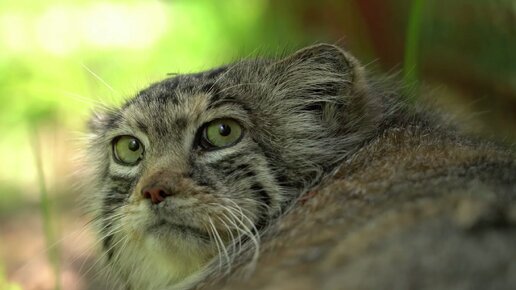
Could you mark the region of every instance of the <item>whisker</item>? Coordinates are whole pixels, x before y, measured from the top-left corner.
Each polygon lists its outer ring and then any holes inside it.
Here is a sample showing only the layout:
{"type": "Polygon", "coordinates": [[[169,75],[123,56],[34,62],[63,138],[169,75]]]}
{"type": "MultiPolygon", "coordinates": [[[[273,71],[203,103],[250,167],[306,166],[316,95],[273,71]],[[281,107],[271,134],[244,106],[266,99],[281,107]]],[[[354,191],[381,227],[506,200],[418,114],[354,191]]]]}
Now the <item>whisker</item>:
{"type": "MultiPolygon", "coordinates": [[[[214,233],[216,237],[219,241],[224,254],[224,256],[226,259],[226,263],[228,264],[228,268],[230,269],[230,262],[231,262],[226,248],[222,239],[215,226],[213,226],[214,232],[214,233]]],[[[213,225],[213,222],[211,218],[209,217],[208,217],[211,224],[213,225]]],[[[229,272],[229,270],[227,271],[229,272]]]]}
{"type": "Polygon", "coordinates": [[[219,263],[219,268],[221,271],[223,267],[222,263],[223,263],[221,255],[221,249],[218,241],[215,236],[214,229],[215,228],[211,219],[209,219],[210,227],[210,236],[212,236],[215,242],[217,249],[217,256],[219,263]]]}
{"type": "MultiPolygon", "coordinates": [[[[119,233],[124,224],[118,223],[125,215],[119,211],[117,212],[115,211],[124,207],[124,205],[120,205],[110,210],[108,216],[101,216],[99,215],[92,219],[90,221],[88,224],[102,223],[107,220],[109,220],[109,223],[104,224],[97,228],[96,231],[102,233],[104,230],[109,229],[108,233],[103,233],[103,236],[97,237],[95,242],[88,247],[88,250],[94,249],[108,237],[115,234],[119,233]],[[114,227],[115,224],[118,224],[118,226],[114,227]]],[[[84,260],[79,269],[79,272],[81,272],[85,262],[84,260]]],[[[73,263],[80,257],[78,256],[73,259],[73,263]]]]}
{"type": "MultiPolygon", "coordinates": [[[[102,236],[98,238],[97,239],[94,244],[90,246],[90,249],[92,249],[96,247],[101,243],[105,240],[104,239],[111,235],[114,235],[122,231],[120,231],[123,226],[124,225],[117,225],[119,226],[115,228],[111,228],[111,230],[103,236],[102,236]]],[[[114,248],[112,247],[109,248],[109,249],[102,252],[103,255],[107,255],[108,252],[114,248]]],[[[79,273],[80,271],[81,273],[84,266],[86,261],[85,262],[84,260],[79,269],[79,273]]],[[[76,261],[78,257],[77,257],[73,260],[76,261]]],[[[98,258],[97,261],[99,260],[98,258]]]]}
{"type": "MultiPolygon", "coordinates": [[[[125,239],[122,234],[122,238],[120,239],[109,248],[102,253],[102,258],[103,258],[112,250],[118,246],[121,242],[125,240],[125,239]]],[[[95,262],[89,267],[87,271],[82,274],[81,273],[80,279],[84,278],[102,259],[101,258],[97,258],[95,262]]],[[[83,264],[79,270],[79,272],[81,272],[84,265],[84,262],[83,264]]]]}
{"type": "MultiPolygon", "coordinates": [[[[253,255],[253,259],[254,263],[258,258],[259,257],[260,243],[260,238],[259,234],[260,234],[258,230],[252,221],[242,212],[241,218],[244,220],[238,219],[236,219],[241,225],[247,229],[247,231],[251,233],[248,237],[250,238],[255,247],[255,250],[253,255]],[[254,232],[246,226],[243,220],[247,221],[251,226],[254,231],[254,232]]],[[[229,213],[233,214],[230,210],[229,213]]]]}
{"type": "Polygon", "coordinates": [[[118,92],[104,80],[97,74],[94,72],[84,64],[81,64],[81,66],[95,78],[98,80],[110,90],[114,93],[118,95],[118,92]]]}
{"type": "MultiPolygon", "coordinates": [[[[112,259],[114,263],[118,262],[121,257],[121,256],[128,244],[130,240],[129,238],[123,237],[124,243],[120,246],[117,254],[112,259]]],[[[110,275],[109,273],[112,271],[109,271],[108,274],[108,279],[110,275]]],[[[134,264],[133,265],[134,267],[134,264]]]]}
{"type": "MultiPolygon", "coordinates": [[[[253,233],[251,233],[240,227],[232,220],[235,218],[229,218],[226,214],[222,213],[222,214],[227,220],[229,222],[235,227],[233,228],[239,232],[239,237],[237,238],[239,246],[238,251],[235,251],[234,255],[241,253],[242,251],[242,235],[248,236],[253,233]]],[[[237,243],[234,239],[233,244],[235,245],[234,247],[236,248],[236,243],[237,243]]]]}
{"type": "Polygon", "coordinates": [[[228,232],[229,232],[231,240],[231,246],[234,253],[235,251],[235,246],[234,244],[235,238],[233,234],[233,232],[222,218],[217,216],[217,218],[225,227],[227,231],[228,232]]]}

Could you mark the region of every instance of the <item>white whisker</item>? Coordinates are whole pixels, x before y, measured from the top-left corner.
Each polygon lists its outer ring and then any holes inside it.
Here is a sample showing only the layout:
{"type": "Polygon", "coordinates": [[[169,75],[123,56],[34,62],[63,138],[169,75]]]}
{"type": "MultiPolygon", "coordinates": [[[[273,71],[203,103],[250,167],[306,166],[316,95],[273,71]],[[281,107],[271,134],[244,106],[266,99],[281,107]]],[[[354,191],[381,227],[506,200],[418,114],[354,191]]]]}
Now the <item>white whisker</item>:
{"type": "Polygon", "coordinates": [[[229,255],[227,251],[226,247],[221,237],[213,223],[212,219],[209,217],[208,217],[210,222],[213,226],[215,236],[219,241],[226,260],[226,263],[230,270],[231,259],[230,261],[229,255]]]}
{"type": "Polygon", "coordinates": [[[116,90],[105,81],[97,74],[94,72],[84,64],[81,64],[81,66],[95,78],[98,80],[110,90],[114,93],[117,94],[116,90]]]}

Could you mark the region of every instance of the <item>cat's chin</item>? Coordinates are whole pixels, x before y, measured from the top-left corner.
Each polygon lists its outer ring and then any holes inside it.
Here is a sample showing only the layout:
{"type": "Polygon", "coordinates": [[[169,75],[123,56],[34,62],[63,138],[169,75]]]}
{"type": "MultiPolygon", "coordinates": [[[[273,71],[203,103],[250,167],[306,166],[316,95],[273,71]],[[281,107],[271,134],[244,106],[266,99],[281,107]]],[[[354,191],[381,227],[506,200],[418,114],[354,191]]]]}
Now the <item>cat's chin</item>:
{"type": "Polygon", "coordinates": [[[171,253],[175,255],[178,253],[189,253],[189,255],[196,255],[199,253],[203,256],[205,252],[209,252],[213,247],[209,234],[200,229],[186,225],[172,223],[164,221],[160,221],[148,226],[144,231],[144,235],[148,249],[154,251],[171,253]]]}
{"type": "Polygon", "coordinates": [[[159,221],[147,227],[146,234],[170,241],[171,240],[181,239],[194,240],[199,243],[209,244],[211,241],[209,233],[202,230],[202,229],[190,226],[177,223],[172,223],[165,221],[159,221]]]}

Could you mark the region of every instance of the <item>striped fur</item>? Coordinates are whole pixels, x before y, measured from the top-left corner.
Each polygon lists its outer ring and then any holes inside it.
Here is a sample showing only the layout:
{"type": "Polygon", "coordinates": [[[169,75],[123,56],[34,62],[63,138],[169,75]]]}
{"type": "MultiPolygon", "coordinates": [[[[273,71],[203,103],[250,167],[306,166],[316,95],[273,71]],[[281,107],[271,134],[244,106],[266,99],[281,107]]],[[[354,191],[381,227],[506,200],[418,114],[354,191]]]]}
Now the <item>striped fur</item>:
{"type": "Polygon", "coordinates": [[[91,136],[88,155],[94,172],[90,201],[92,210],[98,222],[96,226],[109,269],[132,289],[185,289],[195,284],[206,275],[229,272],[237,257],[248,255],[250,268],[257,259],[261,236],[272,222],[284,213],[303,192],[317,185],[375,133],[379,109],[367,94],[362,70],[356,61],[344,51],[332,45],[315,45],[278,60],[244,60],[210,71],[187,75],[178,75],[154,84],[140,92],[121,107],[107,110],[95,116],[90,122],[91,136]],[[244,136],[237,144],[220,150],[206,151],[199,147],[199,128],[216,118],[233,118],[244,127],[244,136]],[[113,162],[112,141],[119,135],[131,135],[137,137],[146,149],[143,160],[135,166],[127,166],[113,162]],[[143,186],[157,181],[166,184],[178,194],[154,206],[140,194],[143,186]]]}

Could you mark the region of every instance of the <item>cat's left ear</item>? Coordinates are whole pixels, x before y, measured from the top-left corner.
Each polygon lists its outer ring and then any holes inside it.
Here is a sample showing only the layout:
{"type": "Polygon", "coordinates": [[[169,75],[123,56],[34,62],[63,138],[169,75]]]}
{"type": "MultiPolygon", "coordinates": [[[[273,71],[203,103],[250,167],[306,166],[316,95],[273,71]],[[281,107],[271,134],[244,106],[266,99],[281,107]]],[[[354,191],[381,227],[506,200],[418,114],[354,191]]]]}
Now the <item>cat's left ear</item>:
{"type": "Polygon", "coordinates": [[[286,107],[290,108],[290,112],[297,112],[301,114],[312,113],[320,116],[324,126],[345,132],[355,129],[363,125],[364,120],[375,113],[371,110],[364,70],[357,60],[348,53],[336,46],[327,44],[319,44],[302,49],[285,58],[273,63],[270,67],[272,79],[273,97],[280,100],[286,107]]]}
{"type": "Polygon", "coordinates": [[[287,92],[299,93],[312,97],[322,96],[351,95],[355,93],[359,93],[366,88],[365,76],[363,68],[357,60],[347,52],[337,46],[329,44],[319,44],[304,48],[283,59],[280,60],[272,65],[271,69],[275,71],[277,89],[285,89],[284,94],[291,95],[287,92]]]}

